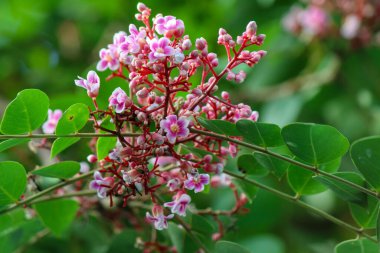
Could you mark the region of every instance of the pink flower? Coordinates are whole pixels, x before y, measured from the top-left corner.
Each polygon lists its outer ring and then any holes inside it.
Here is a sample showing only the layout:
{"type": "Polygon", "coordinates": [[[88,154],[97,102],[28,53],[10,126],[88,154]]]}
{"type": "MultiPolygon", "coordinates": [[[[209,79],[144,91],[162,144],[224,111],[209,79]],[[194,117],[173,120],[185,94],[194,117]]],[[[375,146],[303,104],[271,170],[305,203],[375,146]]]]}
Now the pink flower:
{"type": "Polygon", "coordinates": [[[62,111],[58,109],[53,111],[50,108],[48,111],[48,120],[43,124],[42,128],[43,132],[47,134],[51,134],[55,132],[56,127],[59,120],[62,116],[62,111]]]}
{"type": "Polygon", "coordinates": [[[146,35],[146,31],[144,30],[138,31],[138,30],[135,25],[131,24],[129,27],[130,36],[126,37],[125,40],[119,46],[119,48],[120,52],[127,53],[135,54],[139,52],[142,47],[146,42],[145,39],[146,35]]]}
{"type": "Polygon", "coordinates": [[[180,180],[177,178],[172,178],[174,179],[170,179],[167,183],[167,187],[168,187],[170,191],[174,191],[178,189],[179,189],[180,184],[180,180]]]}
{"type": "Polygon", "coordinates": [[[166,56],[170,56],[174,55],[175,51],[169,44],[170,44],[170,40],[166,38],[161,38],[158,40],[155,38],[150,41],[150,47],[151,51],[149,54],[149,59],[152,60],[162,59],[166,57],[166,56]]]}
{"type": "Polygon", "coordinates": [[[313,36],[318,35],[323,35],[326,31],[328,27],[329,21],[328,14],[322,9],[316,6],[309,6],[309,8],[305,9],[300,17],[300,24],[301,24],[303,28],[303,32],[305,32],[305,34],[313,36]]]}
{"type": "Polygon", "coordinates": [[[175,213],[181,216],[186,216],[186,209],[191,200],[190,196],[184,193],[180,195],[178,194],[177,194],[174,201],[165,203],[164,204],[165,207],[170,207],[172,213],[175,213]]]}
{"type": "Polygon", "coordinates": [[[160,126],[166,133],[167,138],[169,142],[169,143],[174,144],[176,141],[177,137],[184,137],[188,136],[189,132],[188,126],[189,124],[189,120],[188,120],[184,117],[180,117],[177,121],[177,116],[175,115],[170,115],[160,122],[160,126]]]}
{"type": "Polygon", "coordinates": [[[109,177],[103,178],[100,172],[99,171],[95,171],[97,172],[94,172],[94,180],[91,181],[89,187],[92,189],[97,190],[98,197],[101,198],[105,198],[107,195],[107,191],[113,183],[114,179],[111,177],[109,177]]]}
{"type": "Polygon", "coordinates": [[[361,24],[361,20],[360,19],[357,15],[353,14],[349,14],[351,15],[346,16],[340,30],[341,35],[346,39],[352,39],[358,35],[361,24]]]}
{"type": "Polygon", "coordinates": [[[153,209],[152,207],[152,211],[153,217],[148,211],[146,214],[146,218],[147,222],[152,223],[153,223],[155,228],[158,230],[160,230],[167,229],[168,225],[167,219],[171,219],[175,216],[172,214],[165,216],[163,213],[163,209],[162,207],[158,205],[154,205],[153,209]]]}
{"type": "Polygon", "coordinates": [[[79,79],[75,80],[75,85],[86,89],[89,97],[93,98],[97,97],[99,91],[100,81],[99,77],[96,72],[91,70],[92,71],[89,71],[87,75],[87,79],[85,79],[81,77],[78,76],[79,79]]]}
{"type": "Polygon", "coordinates": [[[205,185],[209,184],[210,180],[210,176],[207,174],[203,174],[195,173],[193,174],[187,174],[188,179],[184,182],[184,185],[186,189],[192,190],[196,193],[203,191],[205,185]]]}
{"type": "Polygon", "coordinates": [[[119,87],[114,90],[109,99],[109,106],[113,106],[114,107],[116,112],[118,113],[122,113],[125,109],[125,108],[130,106],[132,103],[131,101],[125,92],[119,87]]]}
{"type": "Polygon", "coordinates": [[[100,50],[99,55],[101,60],[98,62],[97,66],[97,70],[99,71],[103,71],[107,69],[108,68],[113,71],[117,70],[119,67],[118,55],[116,51],[116,48],[112,47],[111,48],[105,49],[104,48],[100,50]]]}
{"type": "Polygon", "coordinates": [[[82,161],[81,163],[80,161],[80,173],[85,173],[89,172],[90,168],[89,164],[86,162],[82,161]]]}
{"type": "Polygon", "coordinates": [[[177,19],[173,16],[167,16],[163,17],[161,16],[157,16],[154,20],[155,28],[158,34],[164,35],[165,37],[170,38],[174,35],[177,39],[183,35],[184,31],[184,24],[182,20],[178,19],[177,19]]]}

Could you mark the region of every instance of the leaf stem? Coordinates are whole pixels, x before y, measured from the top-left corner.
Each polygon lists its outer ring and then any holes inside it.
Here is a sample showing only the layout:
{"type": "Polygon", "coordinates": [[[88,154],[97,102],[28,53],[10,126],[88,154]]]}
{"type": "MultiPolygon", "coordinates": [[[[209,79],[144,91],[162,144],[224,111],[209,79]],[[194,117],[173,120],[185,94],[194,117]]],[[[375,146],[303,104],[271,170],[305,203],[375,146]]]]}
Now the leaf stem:
{"type": "Polygon", "coordinates": [[[344,228],[353,232],[359,236],[363,236],[367,238],[372,241],[377,243],[377,241],[368,234],[364,232],[362,228],[359,228],[345,222],[325,212],[302,201],[297,197],[295,197],[277,190],[266,185],[260,183],[254,180],[248,178],[243,174],[240,175],[236,173],[228,171],[224,171],[224,173],[239,179],[256,186],[288,201],[293,202],[302,207],[340,226],[344,228]]]}

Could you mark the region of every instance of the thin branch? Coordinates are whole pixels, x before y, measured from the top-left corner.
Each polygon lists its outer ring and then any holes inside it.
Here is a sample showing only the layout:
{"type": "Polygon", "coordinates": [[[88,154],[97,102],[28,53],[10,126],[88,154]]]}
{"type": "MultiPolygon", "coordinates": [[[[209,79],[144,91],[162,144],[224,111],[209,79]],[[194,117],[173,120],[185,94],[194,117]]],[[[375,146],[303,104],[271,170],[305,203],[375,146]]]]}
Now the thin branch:
{"type": "Polygon", "coordinates": [[[327,213],[308,204],[302,201],[297,197],[292,196],[260,183],[254,180],[247,178],[242,174],[240,175],[236,173],[228,171],[224,171],[224,173],[239,179],[256,186],[288,201],[293,202],[302,207],[340,226],[346,229],[351,231],[360,236],[363,236],[376,243],[378,242],[368,234],[364,232],[362,228],[359,228],[345,222],[327,213]]]}
{"type": "Polygon", "coordinates": [[[98,192],[97,191],[91,190],[88,190],[84,191],[79,191],[61,195],[54,195],[43,198],[40,198],[32,201],[28,203],[30,205],[38,203],[43,202],[60,199],[75,197],[88,196],[94,195],[98,192]]]}
{"type": "MultiPolygon", "coordinates": [[[[48,139],[65,138],[76,137],[83,138],[104,137],[117,137],[116,135],[109,133],[78,133],[74,134],[67,134],[63,135],[51,134],[38,134],[10,135],[0,135],[0,139],[24,139],[22,138],[39,139],[45,138],[48,139]]],[[[141,135],[142,134],[136,133],[121,133],[120,135],[124,137],[137,137],[141,135]]]]}
{"type": "Polygon", "coordinates": [[[258,152],[263,153],[295,165],[304,169],[311,171],[316,175],[322,175],[331,179],[338,181],[354,188],[358,190],[374,197],[380,200],[380,195],[378,193],[349,181],[334,175],[318,169],[317,167],[300,162],[271,151],[259,146],[234,139],[230,138],[226,136],[214,133],[193,128],[191,127],[190,132],[204,135],[224,140],[230,142],[235,143],[241,146],[247,147],[258,152]]]}
{"type": "Polygon", "coordinates": [[[41,197],[46,195],[51,192],[55,190],[71,184],[77,181],[84,179],[93,175],[94,171],[89,172],[81,175],[77,177],[72,178],[57,184],[37,193],[27,198],[1,210],[0,211],[0,215],[11,211],[19,207],[30,204],[33,201],[41,197]]]}

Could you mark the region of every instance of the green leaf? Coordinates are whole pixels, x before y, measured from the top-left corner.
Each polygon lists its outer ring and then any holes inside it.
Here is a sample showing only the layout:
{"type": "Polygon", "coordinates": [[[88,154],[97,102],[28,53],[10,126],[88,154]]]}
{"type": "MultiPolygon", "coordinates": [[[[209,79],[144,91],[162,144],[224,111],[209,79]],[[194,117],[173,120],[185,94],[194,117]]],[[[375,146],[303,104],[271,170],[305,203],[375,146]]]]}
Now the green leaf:
{"type": "Polygon", "coordinates": [[[47,95],[43,92],[39,90],[35,89],[27,89],[18,93],[15,99],[9,103],[5,110],[2,122],[1,121],[0,131],[5,134],[21,134],[30,133],[34,130],[40,127],[45,120],[47,116],[49,105],[49,99],[47,95]]]}
{"type": "Polygon", "coordinates": [[[348,240],[343,242],[339,244],[335,247],[335,253],[378,253],[379,251],[379,246],[374,242],[373,242],[366,238],[362,238],[360,239],[348,240]]]}
{"type": "Polygon", "coordinates": [[[62,162],[56,163],[49,166],[44,167],[37,170],[32,171],[32,174],[46,177],[50,177],[64,179],[68,179],[70,178],[79,172],[80,168],[80,164],[78,162],[72,161],[64,161],[62,162]]]}
{"type": "Polygon", "coordinates": [[[285,174],[290,166],[290,163],[287,162],[279,159],[279,158],[274,157],[267,154],[259,153],[255,152],[253,155],[260,165],[272,172],[277,178],[281,179],[285,174]]]}
{"type": "MultiPolygon", "coordinates": [[[[335,193],[339,197],[345,201],[351,202],[365,207],[367,206],[367,195],[353,187],[342,182],[335,180],[325,176],[316,176],[315,179],[319,181],[325,185],[335,193]]],[[[336,172],[331,174],[341,178],[361,186],[365,187],[365,182],[363,178],[359,175],[355,173],[351,172],[336,172]]]]}
{"type": "Polygon", "coordinates": [[[380,245],[380,208],[379,208],[377,217],[376,232],[377,241],[379,242],[379,247],[380,245]]]}
{"type": "Polygon", "coordinates": [[[234,182],[238,187],[240,191],[244,192],[249,201],[249,203],[252,203],[254,198],[255,198],[258,190],[257,187],[244,181],[240,180],[234,180],[234,182]]]}
{"type": "Polygon", "coordinates": [[[368,229],[369,228],[374,228],[376,227],[377,217],[378,215],[380,202],[375,198],[372,196],[368,196],[368,207],[365,208],[357,205],[349,203],[350,210],[353,217],[357,224],[364,228],[368,229]]]}
{"type": "Polygon", "coordinates": [[[228,136],[241,136],[240,132],[236,129],[236,125],[233,123],[223,120],[218,120],[220,119],[214,120],[209,120],[202,118],[198,118],[198,122],[205,128],[208,130],[212,131],[212,132],[228,136]]]}
{"type": "Polygon", "coordinates": [[[264,176],[268,174],[268,170],[264,167],[260,165],[254,157],[253,154],[244,154],[240,156],[239,155],[237,162],[238,167],[239,171],[240,171],[249,175],[260,176],[264,176]]]}
{"type": "Polygon", "coordinates": [[[367,181],[372,186],[380,193],[380,136],[375,137],[370,137],[358,140],[353,143],[350,151],[351,157],[355,165],[359,170],[367,181]]]}
{"type": "Polygon", "coordinates": [[[87,105],[81,103],[77,103],[69,107],[63,114],[61,118],[58,122],[56,129],[56,134],[58,135],[62,135],[67,134],[76,133],[85,126],[89,118],[89,111],[87,105]]]}
{"type": "Polygon", "coordinates": [[[136,239],[136,231],[135,231],[131,229],[125,229],[120,233],[113,236],[112,240],[108,249],[106,252],[109,253],[116,253],[114,252],[121,253],[139,253],[142,251],[135,247],[136,239]]]}
{"type": "Polygon", "coordinates": [[[80,140],[80,138],[78,137],[69,137],[67,138],[58,138],[53,142],[51,150],[51,158],[55,157],[55,156],[63,151],[80,140]]]}
{"type": "Polygon", "coordinates": [[[236,243],[228,241],[218,241],[216,244],[214,253],[251,253],[249,250],[243,247],[236,243]]]}
{"type": "Polygon", "coordinates": [[[25,192],[26,186],[27,181],[26,172],[23,166],[19,163],[11,161],[0,162],[0,206],[10,204],[15,202],[19,200],[20,196],[25,192]]]}
{"type": "Polygon", "coordinates": [[[281,131],[280,127],[274,124],[256,122],[249,120],[240,120],[236,123],[236,127],[243,137],[245,141],[264,147],[272,147],[284,145],[283,139],[281,135],[281,131]]]}
{"type": "Polygon", "coordinates": [[[116,137],[99,137],[96,144],[97,148],[97,156],[99,160],[101,160],[108,156],[110,150],[114,149],[116,145],[117,139],[116,137]]]}
{"type": "Polygon", "coordinates": [[[0,238],[11,233],[17,229],[26,219],[24,210],[22,209],[16,209],[14,211],[0,215],[0,238]]]}
{"type": "Polygon", "coordinates": [[[27,138],[25,139],[9,139],[4,141],[0,143],[0,153],[8,149],[18,145],[26,143],[30,141],[31,140],[27,138]]]}
{"type": "Polygon", "coordinates": [[[74,219],[79,208],[79,204],[75,201],[70,199],[59,199],[55,200],[52,200],[38,203],[34,205],[34,207],[45,226],[49,228],[52,232],[58,236],[62,234],[71,224],[74,219]]]}
{"type": "Polygon", "coordinates": [[[285,126],[282,130],[282,135],[287,145],[292,153],[301,159],[313,165],[324,164],[342,157],[347,151],[349,147],[349,143],[346,137],[344,136],[337,130],[331,126],[306,123],[295,123],[285,126]]]}
{"type": "Polygon", "coordinates": [[[178,253],[182,253],[184,252],[184,248],[186,233],[184,229],[179,227],[176,223],[172,222],[169,222],[168,225],[168,231],[167,229],[170,238],[178,253]]]}
{"type": "MultiPolygon", "coordinates": [[[[287,176],[290,187],[299,195],[310,195],[320,193],[326,190],[326,187],[320,182],[312,178],[316,174],[311,171],[306,170],[295,165],[291,165],[288,170],[288,174],[287,176]]],[[[337,171],[340,165],[341,158],[331,162],[327,164],[320,165],[319,170],[331,173],[337,171]]]]}

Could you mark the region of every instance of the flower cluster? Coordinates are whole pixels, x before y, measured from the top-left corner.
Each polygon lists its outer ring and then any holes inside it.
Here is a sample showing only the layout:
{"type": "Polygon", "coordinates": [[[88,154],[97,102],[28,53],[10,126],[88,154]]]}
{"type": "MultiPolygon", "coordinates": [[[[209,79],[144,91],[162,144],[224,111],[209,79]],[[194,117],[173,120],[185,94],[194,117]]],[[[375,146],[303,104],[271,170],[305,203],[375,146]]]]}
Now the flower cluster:
{"type": "Polygon", "coordinates": [[[296,35],[300,35],[305,39],[322,38],[328,36],[333,37],[338,34],[343,38],[357,45],[365,45],[372,43],[380,45],[380,32],[379,28],[380,20],[380,2],[371,0],[355,1],[349,1],[341,0],[335,1],[321,0],[311,0],[307,7],[303,8],[297,5],[292,7],[283,20],[283,25],[285,29],[296,35]]]}
{"type": "MultiPolygon", "coordinates": [[[[195,39],[195,44],[186,33],[183,21],[173,16],[165,16],[158,14],[150,21],[151,10],[146,5],[139,3],[136,19],[144,24],[138,28],[133,24],[129,26],[129,32],[120,31],[114,35],[112,44],[100,50],[100,59],[97,65],[97,71],[111,71],[107,80],[114,78],[120,79],[120,86],[109,95],[109,108],[98,108],[96,101],[99,91],[99,76],[93,71],[88,72],[87,79],[79,78],[75,84],[86,89],[88,94],[93,100],[95,107],[91,114],[95,130],[114,134],[118,140],[116,145],[104,159],[97,159],[95,155],[90,155],[87,160],[92,163],[98,163],[101,169],[94,173],[94,179],[90,184],[91,188],[97,190],[99,198],[109,198],[112,206],[114,197],[121,198],[123,206],[139,197],[148,197],[153,203],[152,214],[146,213],[146,220],[159,230],[167,228],[167,220],[173,218],[174,213],[184,217],[191,201],[190,194],[202,192],[213,180],[209,177],[225,178],[223,168],[227,158],[236,156],[237,150],[236,144],[222,141],[213,137],[199,134],[193,130],[205,130],[197,120],[201,117],[208,119],[220,119],[234,123],[240,119],[258,120],[258,113],[245,104],[233,104],[228,93],[222,90],[220,97],[217,93],[220,80],[224,79],[237,83],[242,83],[247,75],[243,70],[237,71],[236,67],[243,64],[252,67],[266,55],[266,51],[250,51],[249,46],[261,46],[265,38],[263,34],[257,34],[257,26],[255,22],[249,22],[244,32],[234,39],[224,28],[219,30],[218,43],[226,49],[228,64],[218,74],[219,60],[217,54],[209,51],[207,39],[201,38],[195,39]],[[193,76],[198,72],[202,75],[199,83],[195,83],[193,76]],[[172,213],[165,216],[164,207],[172,213]],[[173,200],[164,202],[168,196],[173,200]],[[194,149],[202,151],[198,154],[194,149]],[[202,155],[204,151],[209,155],[202,155]]],[[[236,212],[244,203],[236,192],[236,212]]],[[[225,184],[235,191],[234,185],[230,182],[225,184]]],[[[212,186],[216,187],[224,184],[220,183],[212,186]]],[[[94,154],[97,148],[92,145],[94,154]]]]}

